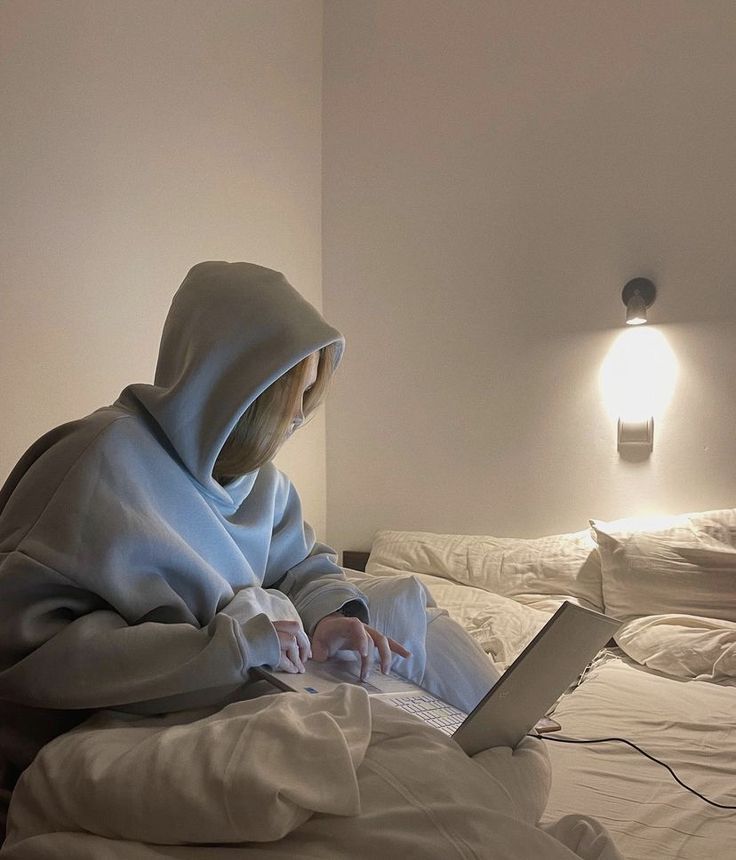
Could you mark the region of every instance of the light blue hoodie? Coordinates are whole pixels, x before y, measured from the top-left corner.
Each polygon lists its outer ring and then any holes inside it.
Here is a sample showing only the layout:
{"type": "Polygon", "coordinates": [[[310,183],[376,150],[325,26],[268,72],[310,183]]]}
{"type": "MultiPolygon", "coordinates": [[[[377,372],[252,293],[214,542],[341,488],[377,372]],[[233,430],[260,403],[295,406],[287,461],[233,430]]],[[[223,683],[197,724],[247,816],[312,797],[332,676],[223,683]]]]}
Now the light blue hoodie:
{"type": "Polygon", "coordinates": [[[279,642],[271,620],[300,617],[308,634],[321,617],[364,595],[346,581],[331,549],[316,542],[311,528],[303,522],[299,497],[290,482],[271,463],[222,487],[211,475],[218,454],[240,416],[263,390],[307,355],[328,344],[337,343],[341,357],[344,340],[277,272],[247,263],[206,262],[193,267],[176,294],[164,328],[154,384],[131,384],[113,405],[51,431],[34,444],[19,462],[0,493],[0,759],[22,769],[42,743],[87,715],[84,709],[119,708],[138,713],[159,713],[222,702],[247,681],[250,667],[279,662],[279,642]]]}

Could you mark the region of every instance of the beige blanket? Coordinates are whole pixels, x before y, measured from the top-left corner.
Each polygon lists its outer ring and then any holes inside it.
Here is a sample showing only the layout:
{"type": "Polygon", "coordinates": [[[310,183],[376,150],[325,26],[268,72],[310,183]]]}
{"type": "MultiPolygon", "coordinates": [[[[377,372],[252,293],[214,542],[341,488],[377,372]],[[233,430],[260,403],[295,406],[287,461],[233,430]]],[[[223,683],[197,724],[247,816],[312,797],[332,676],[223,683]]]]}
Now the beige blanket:
{"type": "Polygon", "coordinates": [[[215,713],[141,720],[105,712],[46,746],[20,780],[12,799],[8,837],[0,856],[4,860],[114,860],[160,860],[165,857],[186,860],[329,858],[444,860],[478,858],[513,860],[520,858],[619,860],[620,856],[605,831],[592,819],[572,815],[541,828],[537,825],[545,807],[550,784],[549,760],[541,742],[530,738],[515,751],[502,747],[468,758],[450,738],[383,703],[370,699],[361,688],[343,685],[328,695],[277,694],[233,704],[215,713]]]}

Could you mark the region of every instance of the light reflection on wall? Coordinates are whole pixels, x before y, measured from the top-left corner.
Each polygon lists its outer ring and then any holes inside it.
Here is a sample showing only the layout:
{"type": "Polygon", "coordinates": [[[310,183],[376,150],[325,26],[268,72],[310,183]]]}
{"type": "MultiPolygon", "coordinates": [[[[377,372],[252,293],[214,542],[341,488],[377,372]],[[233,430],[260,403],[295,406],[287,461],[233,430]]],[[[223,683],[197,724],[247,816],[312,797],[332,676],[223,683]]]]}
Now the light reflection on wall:
{"type": "Polygon", "coordinates": [[[678,363],[662,332],[648,326],[625,328],[616,339],[601,367],[600,378],[601,391],[605,407],[611,418],[627,421],[643,421],[650,417],[659,418],[666,410],[673,396],[678,370],[678,363]]]}

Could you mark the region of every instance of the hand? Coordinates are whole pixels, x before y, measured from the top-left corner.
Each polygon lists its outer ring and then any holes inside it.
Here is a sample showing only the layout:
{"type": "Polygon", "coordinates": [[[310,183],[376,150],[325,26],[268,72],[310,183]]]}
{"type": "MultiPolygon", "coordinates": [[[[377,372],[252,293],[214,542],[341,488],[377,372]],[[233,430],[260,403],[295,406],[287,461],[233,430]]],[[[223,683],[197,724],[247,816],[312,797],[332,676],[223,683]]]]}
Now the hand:
{"type": "Polygon", "coordinates": [[[355,617],[345,617],[338,613],[326,616],[317,623],[312,635],[312,657],[319,662],[324,662],[340,650],[354,650],[360,655],[361,663],[360,679],[364,680],[372,666],[374,648],[378,648],[381,670],[386,675],[390,669],[392,652],[404,657],[410,656],[410,652],[394,640],[381,634],[355,617]]]}
{"type": "Polygon", "coordinates": [[[275,670],[291,673],[301,673],[305,672],[304,661],[312,657],[310,642],[299,622],[288,620],[272,621],[278,636],[280,645],[280,660],[275,670]]]}

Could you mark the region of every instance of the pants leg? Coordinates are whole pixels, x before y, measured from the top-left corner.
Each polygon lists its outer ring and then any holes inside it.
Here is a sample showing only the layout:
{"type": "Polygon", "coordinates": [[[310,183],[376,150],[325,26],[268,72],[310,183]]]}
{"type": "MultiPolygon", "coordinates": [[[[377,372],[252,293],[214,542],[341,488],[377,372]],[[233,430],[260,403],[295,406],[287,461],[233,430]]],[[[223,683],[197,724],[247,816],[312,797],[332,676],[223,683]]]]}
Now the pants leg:
{"type": "Polygon", "coordinates": [[[425,644],[426,652],[426,667],[420,683],[424,688],[451,704],[467,712],[471,711],[498,680],[500,673],[489,657],[463,628],[446,614],[437,614],[432,617],[433,609],[427,608],[428,621],[425,644]]]}
{"type": "Polygon", "coordinates": [[[394,657],[392,667],[396,672],[464,711],[471,711],[501,675],[488,656],[468,633],[443,610],[438,607],[430,594],[419,579],[411,575],[391,577],[371,577],[351,572],[350,578],[363,592],[369,600],[371,623],[374,627],[402,644],[412,652],[410,658],[394,657]]]}

